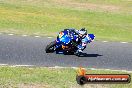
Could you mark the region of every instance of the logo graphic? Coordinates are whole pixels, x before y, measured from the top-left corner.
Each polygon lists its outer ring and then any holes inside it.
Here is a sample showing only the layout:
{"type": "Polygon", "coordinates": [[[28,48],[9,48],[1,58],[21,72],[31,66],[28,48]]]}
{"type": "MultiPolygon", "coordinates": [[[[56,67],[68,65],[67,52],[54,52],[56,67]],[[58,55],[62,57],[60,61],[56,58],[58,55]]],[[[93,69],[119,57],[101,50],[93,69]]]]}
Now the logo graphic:
{"type": "Polygon", "coordinates": [[[130,83],[131,79],[130,75],[128,74],[86,74],[86,70],[83,68],[79,68],[76,78],[77,83],[80,85],[82,85],[88,83],[130,83]]]}

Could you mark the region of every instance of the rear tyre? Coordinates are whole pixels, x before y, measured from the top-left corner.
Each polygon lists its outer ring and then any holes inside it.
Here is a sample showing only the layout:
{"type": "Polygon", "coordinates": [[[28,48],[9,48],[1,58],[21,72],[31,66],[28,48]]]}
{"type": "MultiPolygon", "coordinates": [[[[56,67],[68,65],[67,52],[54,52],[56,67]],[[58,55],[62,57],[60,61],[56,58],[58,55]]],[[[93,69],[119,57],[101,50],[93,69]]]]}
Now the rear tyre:
{"type": "Polygon", "coordinates": [[[46,53],[53,53],[55,50],[56,41],[51,42],[49,45],[47,45],[45,49],[46,53]]]}

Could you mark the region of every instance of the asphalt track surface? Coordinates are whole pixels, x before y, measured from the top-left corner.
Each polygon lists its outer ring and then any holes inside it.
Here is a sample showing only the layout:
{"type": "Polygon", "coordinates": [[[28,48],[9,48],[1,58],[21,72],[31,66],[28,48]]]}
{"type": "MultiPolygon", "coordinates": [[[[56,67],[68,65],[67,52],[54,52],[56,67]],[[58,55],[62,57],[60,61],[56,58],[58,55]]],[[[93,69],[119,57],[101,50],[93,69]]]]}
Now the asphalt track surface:
{"type": "Polygon", "coordinates": [[[83,57],[79,57],[72,55],[67,55],[52,53],[48,53],[50,54],[45,53],[45,48],[47,44],[48,44],[56,38],[52,38],[40,37],[41,38],[27,36],[27,37],[18,36],[12,35],[14,36],[6,35],[0,35],[0,64],[17,65],[30,65],[51,67],[57,66],[68,67],[79,67],[79,66],[91,68],[111,69],[122,70],[132,70],[132,44],[130,43],[109,42],[104,42],[104,43],[100,41],[95,41],[87,45],[87,47],[84,51],[84,53],[85,53],[83,57]]]}

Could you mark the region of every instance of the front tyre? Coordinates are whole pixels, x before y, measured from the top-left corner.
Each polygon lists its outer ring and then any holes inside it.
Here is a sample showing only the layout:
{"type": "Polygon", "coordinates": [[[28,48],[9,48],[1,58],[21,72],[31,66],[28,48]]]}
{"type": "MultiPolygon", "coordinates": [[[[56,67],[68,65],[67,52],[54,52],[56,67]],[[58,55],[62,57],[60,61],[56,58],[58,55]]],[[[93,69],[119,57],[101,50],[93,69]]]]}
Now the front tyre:
{"type": "Polygon", "coordinates": [[[51,42],[49,45],[47,45],[45,49],[46,53],[53,53],[55,50],[56,41],[51,42]]]}

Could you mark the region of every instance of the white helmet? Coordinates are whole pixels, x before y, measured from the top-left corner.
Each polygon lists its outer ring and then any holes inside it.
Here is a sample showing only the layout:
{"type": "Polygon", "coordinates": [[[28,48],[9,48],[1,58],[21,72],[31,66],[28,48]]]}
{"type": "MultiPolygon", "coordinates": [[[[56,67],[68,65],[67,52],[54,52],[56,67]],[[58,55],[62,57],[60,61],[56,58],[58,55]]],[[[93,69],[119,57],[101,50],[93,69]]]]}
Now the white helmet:
{"type": "Polygon", "coordinates": [[[84,37],[87,35],[87,30],[84,29],[86,28],[83,28],[78,31],[79,35],[83,35],[81,36],[84,37]]]}

